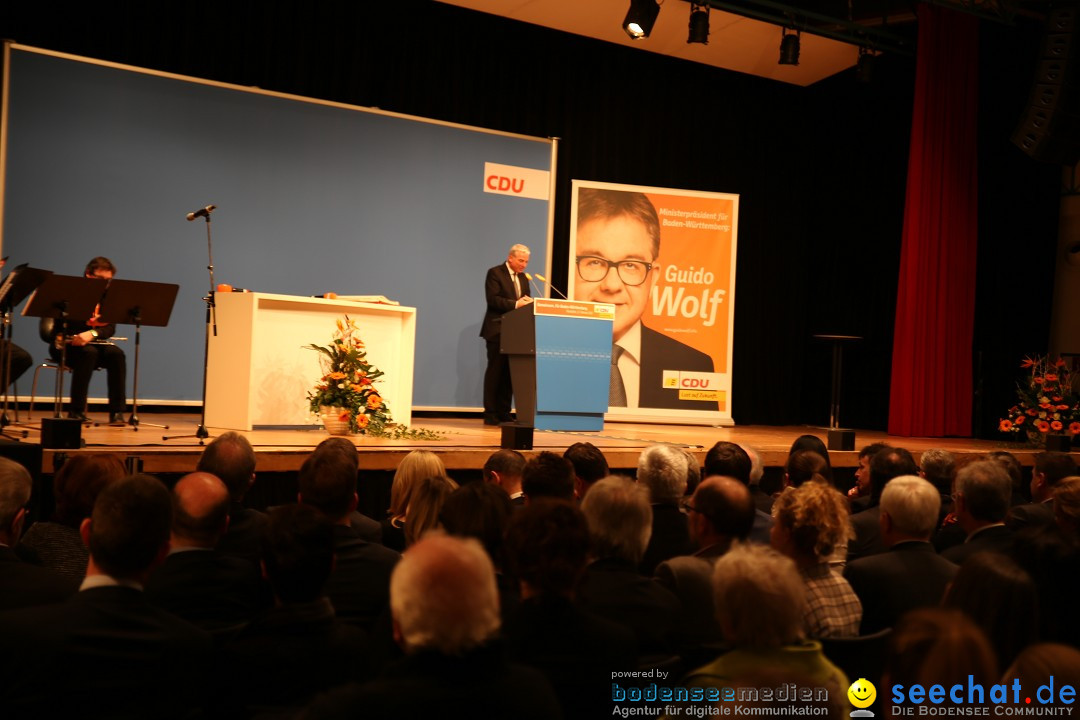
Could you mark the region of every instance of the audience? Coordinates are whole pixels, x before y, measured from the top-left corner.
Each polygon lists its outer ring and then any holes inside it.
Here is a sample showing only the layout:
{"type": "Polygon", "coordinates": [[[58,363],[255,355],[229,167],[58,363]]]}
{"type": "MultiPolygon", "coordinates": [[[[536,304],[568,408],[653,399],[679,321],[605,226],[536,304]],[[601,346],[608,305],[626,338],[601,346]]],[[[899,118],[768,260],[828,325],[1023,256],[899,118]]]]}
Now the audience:
{"type": "MultiPolygon", "coordinates": [[[[77,589],[79,580],[62,574],[54,570],[40,567],[22,561],[12,549],[22,532],[32,492],[32,479],[28,471],[21,465],[9,459],[0,457],[0,611],[61,601],[73,594],[77,589]]],[[[84,561],[80,579],[85,572],[86,565],[84,561]]],[[[66,564],[61,557],[61,564],[66,564]]]]}
{"type": "MultiPolygon", "coordinates": [[[[937,521],[941,496],[929,482],[916,476],[906,475],[890,480],[880,495],[880,534],[887,551],[848,562],[844,575],[864,606],[861,634],[870,634],[894,626],[904,613],[915,608],[939,606],[948,584],[956,574],[957,566],[937,554],[929,540],[937,521]]],[[[872,469],[879,456],[880,452],[872,463],[872,469]]]]}
{"type": "Polygon", "coordinates": [[[526,502],[524,492],[521,487],[523,470],[526,462],[524,456],[516,450],[502,449],[491,454],[483,466],[482,471],[484,481],[500,487],[510,499],[512,505],[516,508],[524,506],[526,502]]]}
{"type": "MultiPolygon", "coordinates": [[[[336,453],[352,465],[357,476],[357,482],[359,486],[359,453],[357,447],[349,440],[343,437],[333,436],[321,441],[312,452],[312,457],[326,453],[336,453]]],[[[361,538],[370,542],[382,543],[382,526],[378,521],[354,509],[350,516],[350,523],[361,538]]]]}
{"type": "Polygon", "coordinates": [[[847,542],[851,534],[850,519],[845,498],[830,485],[820,482],[811,482],[787,490],[778,497],[773,509],[775,523],[772,530],[772,546],[795,562],[806,588],[807,602],[804,623],[805,634],[810,638],[858,636],[863,607],[848,582],[830,566],[830,557],[847,542]]]}
{"type": "Polygon", "coordinates": [[[855,484],[847,493],[852,506],[852,513],[861,512],[870,506],[871,485],[870,476],[870,461],[880,451],[891,447],[884,443],[873,443],[862,448],[859,452],[858,459],[859,465],[855,472],[855,484]]]}
{"type": "Polygon", "coordinates": [[[445,476],[435,476],[420,480],[415,485],[408,505],[404,531],[406,547],[413,544],[429,531],[441,527],[440,514],[444,503],[450,494],[458,487],[457,483],[445,476]]]}
{"type": "Polygon", "coordinates": [[[230,497],[229,515],[230,521],[225,535],[218,544],[218,551],[227,555],[235,555],[246,559],[257,567],[261,557],[262,539],[266,524],[266,514],[243,505],[246,494],[255,481],[256,456],[248,439],[236,432],[228,431],[209,442],[200,459],[195,470],[212,474],[222,481],[228,489],[230,497]]]}
{"type": "Polygon", "coordinates": [[[826,474],[829,470],[828,461],[816,451],[808,450],[797,450],[789,455],[785,469],[785,486],[794,487],[799,487],[807,482],[814,481],[832,486],[826,474]]]}
{"type": "Polygon", "coordinates": [[[386,518],[382,523],[382,543],[387,547],[400,553],[406,547],[405,527],[407,512],[415,486],[423,479],[434,477],[447,477],[446,469],[441,459],[432,452],[424,450],[414,450],[403,458],[395,472],[391,487],[390,504],[386,518]]]}
{"type": "Polygon", "coordinates": [[[530,501],[544,497],[568,500],[574,500],[574,468],[570,461],[552,452],[542,451],[527,461],[522,474],[522,488],[526,497],[530,501]]]}
{"type": "Polygon", "coordinates": [[[639,567],[640,573],[650,577],[659,563],[672,557],[689,554],[692,550],[688,531],[687,516],[681,511],[680,503],[685,495],[688,475],[686,454],[680,449],[669,445],[654,445],[642,452],[638,460],[637,481],[648,488],[652,507],[652,529],[650,539],[639,567]]]}
{"type": "MultiPolygon", "coordinates": [[[[1021,653],[1012,666],[1007,668],[1001,682],[1012,686],[1015,681],[1019,681],[1023,687],[1031,687],[1033,681],[1040,683],[1044,679],[1054,676],[1057,689],[1068,685],[1074,688],[1080,687],[1080,651],[1075,647],[1053,643],[1041,643],[1030,646],[1021,653]]],[[[1047,703],[1048,708],[1057,709],[1056,715],[1072,715],[1075,707],[1075,698],[1063,697],[1055,691],[1053,700],[1047,703]]]]}
{"type": "Polygon", "coordinates": [[[1011,480],[1002,465],[994,461],[986,460],[967,464],[956,475],[953,497],[955,520],[967,537],[962,543],[948,548],[941,553],[943,557],[959,565],[975,554],[981,552],[1010,553],[1012,546],[1012,533],[1005,525],[1011,493],[1011,480]]]}
{"type": "Polygon", "coordinates": [[[609,468],[606,459],[601,451],[591,443],[585,442],[579,442],[572,445],[564,452],[563,457],[570,462],[573,468],[575,497],[579,500],[584,497],[588,489],[597,481],[609,475],[609,468]]]}
{"type": "Polygon", "coordinates": [[[1077,475],[1077,464],[1070,454],[1055,452],[1041,452],[1036,455],[1030,488],[1032,502],[1012,507],[1007,524],[1016,532],[1030,527],[1042,527],[1054,524],[1053,491],[1058,482],[1067,477],[1077,475]]]}
{"type": "Polygon", "coordinates": [[[1005,451],[992,451],[987,454],[987,459],[997,462],[1007,471],[1012,483],[1010,507],[1023,504],[1029,501],[1029,495],[1030,489],[1023,479],[1023,469],[1018,459],[1012,453],[1005,451]]]}
{"type": "Polygon", "coordinates": [[[80,582],[85,575],[89,553],[80,536],[79,529],[83,520],[91,515],[95,500],[103,488],[126,475],[123,463],[117,455],[109,454],[79,454],[69,457],[57,472],[53,482],[55,509],[52,521],[34,523],[18,543],[15,551],[25,560],[53,570],[80,582]]]}
{"type": "Polygon", "coordinates": [[[1063,534],[1075,542],[1080,541],[1080,476],[1070,476],[1060,481],[1054,489],[1052,497],[1056,524],[1063,534]]]}
{"type": "Polygon", "coordinates": [[[408,717],[551,718],[562,715],[550,684],[539,671],[506,661],[496,640],[501,626],[493,565],[479,542],[431,533],[411,546],[393,572],[390,590],[394,635],[406,654],[402,661],[384,669],[376,679],[362,685],[350,684],[318,698],[308,709],[304,718],[408,717]]]}
{"type": "MultiPolygon", "coordinates": [[[[894,478],[902,476],[917,476],[918,469],[910,453],[906,449],[886,447],[873,454],[869,462],[870,493],[868,497],[869,507],[852,515],[853,538],[849,544],[847,556],[849,560],[853,560],[884,552],[887,548],[882,539],[879,520],[880,512],[879,501],[885,486],[894,478]]],[[[935,512],[940,512],[940,495],[935,512]]],[[[934,526],[939,518],[935,516],[934,526]]]]}
{"type": "MultiPolygon", "coordinates": [[[[707,452],[704,467],[704,477],[721,476],[730,477],[750,487],[750,477],[753,464],[747,452],[737,444],[725,441],[719,441],[707,452]]],[[[756,508],[753,527],[749,536],[749,541],[761,544],[769,544],[769,537],[773,521],[771,515],[756,508]]]]}
{"type": "Polygon", "coordinates": [[[142,589],[152,570],[163,561],[169,550],[172,507],[169,491],[156,479],[142,474],[115,481],[100,492],[91,516],[81,525],[81,534],[89,549],[88,568],[80,590],[64,603],[19,609],[0,615],[0,681],[5,717],[183,718],[202,706],[209,684],[211,664],[211,638],[206,632],[149,603],[142,589]]]}

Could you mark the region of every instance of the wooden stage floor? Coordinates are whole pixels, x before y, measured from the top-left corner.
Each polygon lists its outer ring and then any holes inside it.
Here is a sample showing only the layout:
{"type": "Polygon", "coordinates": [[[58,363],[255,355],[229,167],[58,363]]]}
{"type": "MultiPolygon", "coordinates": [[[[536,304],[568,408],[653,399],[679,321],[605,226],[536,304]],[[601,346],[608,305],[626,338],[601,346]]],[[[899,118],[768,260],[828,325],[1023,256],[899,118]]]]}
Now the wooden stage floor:
{"type": "MultiPolygon", "coordinates": [[[[535,432],[533,452],[548,450],[561,453],[574,442],[588,441],[602,449],[612,468],[635,468],[640,451],[653,443],[670,443],[685,446],[703,462],[706,450],[718,441],[725,440],[753,446],[761,453],[766,467],[783,467],[792,441],[801,434],[814,434],[825,439],[825,429],[802,426],[742,426],[726,428],[702,426],[647,424],[611,422],[600,433],[535,432]]],[[[139,458],[146,473],[184,473],[193,471],[203,448],[194,437],[163,440],[163,436],[194,435],[200,421],[197,413],[148,413],[140,410],[141,427],[136,431],[130,427],[83,426],[84,450],[44,451],[43,467],[53,468],[52,456],[57,452],[113,452],[124,458],[139,458]],[[168,430],[148,426],[148,422],[169,425],[168,430]]],[[[482,425],[480,419],[424,417],[414,419],[414,426],[444,432],[445,438],[437,441],[393,440],[355,436],[350,438],[361,451],[361,469],[392,470],[406,453],[417,448],[427,448],[439,454],[449,470],[478,470],[501,442],[501,428],[482,425]]],[[[260,430],[244,433],[256,449],[258,470],[266,472],[289,472],[297,470],[309,452],[328,435],[323,429],[311,430],[260,430]]],[[[879,441],[906,448],[915,455],[928,448],[943,448],[959,454],[988,452],[997,449],[1011,450],[1026,466],[1031,464],[1035,450],[1014,443],[954,438],[912,438],[892,437],[883,432],[857,431],[856,448],[879,441]]],[[[858,451],[829,453],[833,467],[856,467],[858,451]]],[[[38,443],[39,434],[32,430],[23,442],[38,443]]],[[[105,416],[100,413],[91,413],[91,419],[104,422],[105,416]]],[[[225,430],[209,427],[211,438],[225,430]]]]}

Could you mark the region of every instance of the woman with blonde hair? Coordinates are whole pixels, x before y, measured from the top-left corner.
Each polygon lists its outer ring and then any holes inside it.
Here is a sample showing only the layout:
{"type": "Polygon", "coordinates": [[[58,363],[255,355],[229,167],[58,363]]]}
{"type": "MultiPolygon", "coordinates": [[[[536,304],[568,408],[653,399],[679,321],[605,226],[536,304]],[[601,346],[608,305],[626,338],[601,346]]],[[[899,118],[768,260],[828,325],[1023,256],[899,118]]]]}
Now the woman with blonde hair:
{"type": "Polygon", "coordinates": [[[809,638],[858,636],[862,612],[860,601],[846,580],[830,566],[830,558],[853,536],[845,497],[829,485],[819,482],[808,482],[796,488],[789,488],[777,498],[773,508],[774,525],[771,532],[772,547],[794,560],[806,587],[808,604],[804,616],[804,629],[809,638]]]}
{"type": "Polygon", "coordinates": [[[382,521],[384,545],[399,552],[403,551],[406,545],[405,529],[407,512],[414,492],[419,481],[434,477],[447,477],[446,469],[441,459],[432,452],[425,450],[413,450],[399,463],[392,482],[390,504],[386,519],[382,521]]]}

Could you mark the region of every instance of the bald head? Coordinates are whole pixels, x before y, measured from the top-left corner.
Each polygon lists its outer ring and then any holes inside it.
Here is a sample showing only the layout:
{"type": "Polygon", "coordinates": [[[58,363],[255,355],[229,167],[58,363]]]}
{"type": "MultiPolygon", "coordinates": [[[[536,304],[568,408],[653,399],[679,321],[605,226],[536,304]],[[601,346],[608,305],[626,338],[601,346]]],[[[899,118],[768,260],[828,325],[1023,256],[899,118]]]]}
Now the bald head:
{"type": "Polygon", "coordinates": [[[701,547],[722,542],[745,539],[752,529],[755,510],[748,487],[742,481],[726,476],[710,476],[700,483],[693,496],[689,521],[692,539],[701,547]]]}
{"type": "Polygon", "coordinates": [[[214,547],[226,530],[230,495],[224,483],[214,475],[204,472],[195,472],[182,477],[174,487],[172,495],[173,505],[172,539],[176,546],[214,547]]]}

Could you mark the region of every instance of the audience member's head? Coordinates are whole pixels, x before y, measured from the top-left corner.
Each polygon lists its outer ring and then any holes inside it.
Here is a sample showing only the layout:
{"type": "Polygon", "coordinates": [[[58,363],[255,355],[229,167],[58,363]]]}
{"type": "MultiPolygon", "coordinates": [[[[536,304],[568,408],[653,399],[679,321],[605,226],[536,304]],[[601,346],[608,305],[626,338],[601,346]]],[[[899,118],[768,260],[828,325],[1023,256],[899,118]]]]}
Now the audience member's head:
{"type": "Polygon", "coordinates": [[[884,448],[873,455],[870,460],[870,480],[871,496],[879,499],[884,488],[893,478],[904,476],[918,476],[918,468],[910,453],[904,448],[884,448]]]}
{"type": "Polygon", "coordinates": [[[939,493],[946,495],[950,494],[956,469],[955,456],[950,452],[943,449],[930,449],[923,452],[919,461],[919,474],[938,489],[939,493]]]}
{"type": "Polygon", "coordinates": [[[1070,476],[1077,475],[1077,466],[1075,461],[1069,453],[1053,452],[1040,452],[1035,456],[1035,460],[1031,484],[1031,494],[1033,502],[1043,502],[1051,497],[1053,489],[1060,480],[1070,476]]]}
{"type": "Polygon", "coordinates": [[[570,462],[573,467],[575,490],[575,494],[579,499],[583,497],[591,485],[609,474],[609,466],[602,452],[591,443],[585,442],[573,443],[564,453],[563,457],[570,462]]]}
{"type": "Polygon", "coordinates": [[[484,481],[498,486],[509,496],[521,492],[521,485],[522,475],[526,461],[523,455],[519,451],[508,449],[501,449],[489,455],[483,467],[482,472],[484,481]]]}
{"type": "Polygon", "coordinates": [[[276,597],[283,603],[302,603],[311,602],[320,598],[334,564],[334,537],[333,526],[329,519],[313,507],[299,504],[290,504],[277,507],[270,512],[263,542],[263,561],[267,579],[276,597]]]}
{"type": "Polygon", "coordinates": [[[890,638],[890,648],[886,663],[885,677],[880,687],[923,685],[925,689],[937,684],[948,688],[957,683],[968,688],[968,683],[979,684],[988,689],[997,681],[997,665],[993,649],[979,627],[963,613],[957,610],[934,608],[925,608],[912,611],[903,616],[897,624],[890,638]]]}
{"type": "Polygon", "coordinates": [[[743,447],[751,462],[751,468],[749,478],[749,485],[754,486],[759,485],[764,474],[764,466],[760,451],[748,445],[743,447]]]}
{"type": "Polygon", "coordinates": [[[213,548],[227,529],[230,498],[228,490],[223,482],[213,475],[205,472],[195,472],[184,476],[175,485],[172,492],[173,511],[171,540],[174,547],[188,547],[213,548]]]}
{"type": "Polygon", "coordinates": [[[543,451],[527,461],[522,474],[522,488],[530,502],[540,497],[550,497],[567,500],[574,499],[574,470],[571,462],[553,452],[543,451]]]}
{"type": "Polygon", "coordinates": [[[541,499],[527,506],[512,518],[506,537],[507,551],[514,574],[522,583],[522,597],[527,598],[535,596],[571,596],[586,567],[589,547],[589,529],[583,513],[571,503],[554,499],[541,499]]]}
{"type": "Polygon", "coordinates": [[[390,601],[395,637],[407,653],[429,650],[448,655],[460,655],[484,644],[498,632],[500,625],[499,601],[493,565],[478,541],[470,538],[458,538],[436,533],[426,536],[407,549],[392,573],[390,585],[390,601]]]}
{"type": "Polygon", "coordinates": [[[1080,539],[1080,476],[1070,476],[1059,481],[1055,487],[1052,494],[1056,521],[1059,528],[1068,536],[1076,540],[1080,539]]]}
{"type": "Polygon", "coordinates": [[[676,504],[685,495],[688,475],[686,454],[679,448],[669,445],[654,445],[641,452],[638,461],[637,480],[649,489],[651,502],[658,504],[676,504]]]}
{"type": "MultiPolygon", "coordinates": [[[[1074,688],[1080,687],[1080,650],[1071,646],[1054,643],[1039,643],[1027,647],[1005,672],[1002,682],[1011,687],[1017,679],[1023,687],[1032,687],[1042,684],[1048,678],[1052,676],[1055,680],[1056,687],[1070,686],[1074,688]]],[[[1052,707],[1071,708],[1075,706],[1075,700],[1071,698],[1063,698],[1055,691],[1053,701],[1046,703],[1052,707]]]]}
{"type": "Polygon", "coordinates": [[[821,472],[831,484],[833,481],[833,473],[831,465],[831,461],[826,444],[816,435],[804,434],[795,439],[789,451],[789,457],[800,451],[810,451],[817,454],[823,458],[825,462],[825,472],[821,472]]]}
{"type": "Polygon", "coordinates": [[[241,502],[246,492],[254,482],[256,460],[254,451],[249,441],[237,432],[229,431],[217,437],[208,444],[198,462],[196,470],[212,474],[219,478],[228,488],[233,503],[241,502]]]}
{"type": "Polygon", "coordinates": [[[613,558],[636,565],[640,562],[649,541],[652,529],[652,510],[647,488],[625,477],[612,475],[595,483],[582,501],[581,508],[587,520],[594,556],[599,559],[613,558]]]}
{"type": "Polygon", "coordinates": [[[55,503],[54,520],[58,523],[78,530],[82,521],[91,515],[94,503],[101,490],[107,485],[125,476],[126,472],[123,463],[116,454],[79,454],[68,457],[54,477],[53,486],[55,503]]]}
{"type": "Polygon", "coordinates": [[[826,474],[829,472],[828,461],[814,450],[797,450],[789,455],[785,470],[789,486],[798,487],[809,481],[832,484],[826,474]]]}
{"type": "Polygon", "coordinates": [[[774,649],[800,642],[803,638],[803,618],[807,604],[805,586],[792,560],[766,546],[738,543],[716,561],[712,580],[717,618],[728,643],[736,649],[774,649]]]}
{"type": "Polygon", "coordinates": [[[172,503],[169,491],[154,477],[140,474],[126,477],[107,485],[98,496],[91,517],[82,523],[81,532],[91,556],[87,576],[102,574],[121,580],[142,581],[156,565],[163,561],[170,547],[170,532],[172,516],[172,503]]]}
{"type": "Polygon", "coordinates": [[[486,482],[468,482],[452,492],[444,502],[440,516],[441,522],[447,533],[460,537],[472,537],[480,541],[497,569],[502,569],[505,565],[504,537],[513,511],[513,507],[507,494],[493,484],[486,482]]]}
{"type": "Polygon", "coordinates": [[[855,473],[856,485],[860,496],[864,496],[869,495],[871,491],[870,472],[870,463],[873,457],[880,451],[891,447],[885,443],[871,443],[865,446],[859,451],[858,458],[859,465],[855,473]]]}
{"type": "Polygon", "coordinates": [[[936,527],[941,503],[940,495],[930,483],[923,479],[914,475],[905,475],[894,478],[886,485],[880,499],[882,537],[887,547],[906,540],[916,540],[927,541],[936,527]]]}
{"type": "Polygon", "coordinates": [[[846,544],[853,534],[847,502],[843,496],[829,484],[818,482],[810,482],[783,492],[774,503],[772,511],[775,522],[772,529],[772,547],[794,559],[798,565],[809,565],[827,561],[837,548],[846,544]]]}
{"type": "Polygon", "coordinates": [[[1019,461],[1012,453],[1005,451],[992,451],[986,454],[988,459],[999,463],[1005,468],[1012,482],[1012,494],[1014,498],[1021,498],[1025,496],[1029,493],[1029,489],[1028,484],[1024,482],[1023,475],[1023,468],[1019,461]]]}
{"type": "Polygon", "coordinates": [[[406,544],[411,546],[427,532],[441,527],[440,514],[446,500],[458,486],[456,482],[445,476],[436,476],[420,480],[415,484],[407,510],[404,531],[406,544]]]}
{"type": "Polygon", "coordinates": [[[332,436],[319,443],[312,452],[313,455],[320,455],[326,453],[333,454],[337,454],[355,464],[358,471],[359,467],[359,452],[356,446],[346,438],[338,436],[332,436]]]}
{"type": "Polygon", "coordinates": [[[700,549],[713,545],[729,545],[732,541],[745,540],[752,530],[755,514],[755,507],[747,486],[731,478],[725,477],[710,477],[701,482],[686,507],[688,511],[688,527],[691,540],[700,549]]]}
{"type": "Polygon", "coordinates": [[[305,459],[298,473],[298,502],[314,507],[335,523],[345,523],[357,504],[357,477],[356,464],[348,457],[336,452],[314,453],[305,459]]]}
{"type": "Polygon", "coordinates": [[[391,488],[391,496],[388,514],[391,519],[404,520],[415,484],[423,479],[438,476],[446,476],[446,469],[441,459],[432,452],[424,450],[414,450],[404,457],[396,469],[391,488]]]}
{"type": "Polygon", "coordinates": [[[21,536],[26,514],[26,507],[30,500],[32,492],[32,479],[27,469],[20,464],[7,458],[0,457],[0,543],[13,547],[21,536]]]}
{"type": "Polygon", "coordinates": [[[966,465],[957,472],[953,489],[954,511],[962,528],[969,534],[980,527],[1003,522],[1008,512],[1012,489],[1011,480],[1002,464],[989,460],[983,460],[966,465]]]}
{"type": "Polygon", "coordinates": [[[963,611],[980,627],[994,648],[999,665],[1008,667],[1023,649],[1038,639],[1039,627],[1037,589],[1030,575],[1008,557],[997,553],[985,552],[974,554],[963,563],[946,593],[943,606],[963,611]]]}
{"type": "Polygon", "coordinates": [[[743,448],[735,443],[724,441],[719,441],[707,452],[704,465],[704,473],[706,477],[717,475],[731,477],[745,484],[749,484],[752,467],[752,463],[749,456],[743,448]]]}

